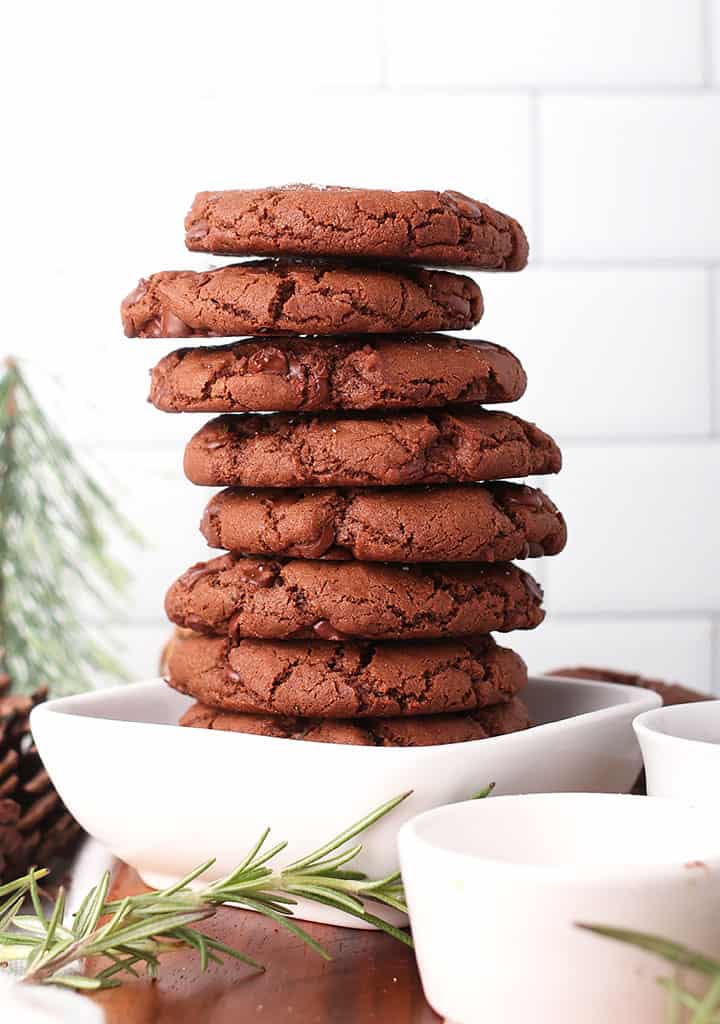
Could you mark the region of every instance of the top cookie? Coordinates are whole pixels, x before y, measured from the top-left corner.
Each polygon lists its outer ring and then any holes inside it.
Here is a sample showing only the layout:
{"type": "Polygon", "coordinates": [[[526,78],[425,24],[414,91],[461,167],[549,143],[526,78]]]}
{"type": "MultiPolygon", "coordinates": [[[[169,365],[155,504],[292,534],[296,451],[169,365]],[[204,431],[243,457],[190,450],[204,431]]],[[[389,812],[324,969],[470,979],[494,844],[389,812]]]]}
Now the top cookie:
{"type": "Polygon", "coordinates": [[[185,220],[187,248],[194,251],[233,255],[282,255],[372,259],[376,261],[398,261],[487,270],[517,271],[527,265],[528,242],[518,221],[456,191],[394,191],[300,185],[270,188],[198,193],[185,220]]]}

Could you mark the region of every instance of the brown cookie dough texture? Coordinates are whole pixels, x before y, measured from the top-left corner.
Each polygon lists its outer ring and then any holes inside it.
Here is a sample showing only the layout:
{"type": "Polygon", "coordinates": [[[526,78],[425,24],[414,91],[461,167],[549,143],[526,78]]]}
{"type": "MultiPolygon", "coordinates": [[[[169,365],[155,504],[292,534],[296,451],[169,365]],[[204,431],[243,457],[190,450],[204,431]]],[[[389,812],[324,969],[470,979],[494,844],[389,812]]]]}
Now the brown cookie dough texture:
{"type": "Polygon", "coordinates": [[[561,466],[561,452],[551,437],[531,423],[505,412],[466,407],[449,411],[422,411],[393,414],[349,413],[342,416],[269,415],[222,416],[207,423],[197,432],[186,447],[184,465],[186,476],[195,484],[217,486],[278,487],[388,486],[418,484],[471,482],[558,472],[561,466]]]}
{"type": "Polygon", "coordinates": [[[430,639],[534,628],[543,620],[542,589],[528,573],[510,563],[397,566],[350,561],[293,560],[285,562],[228,555],[194,565],[169,588],[164,605],[169,619],[179,626],[207,633],[270,639],[309,637],[339,641],[353,637],[388,639],[430,639]]]}
{"type": "Polygon", "coordinates": [[[510,650],[497,646],[491,637],[476,637],[468,640],[410,644],[306,641],[291,641],[280,644],[248,639],[235,643],[226,638],[181,632],[173,639],[168,658],[168,681],[172,687],[208,705],[232,712],[314,716],[336,719],[420,715],[476,709],[509,701],[528,681],[524,661],[510,650]]]}
{"type": "Polygon", "coordinates": [[[441,406],[459,402],[512,402],[523,396],[527,380],[519,360],[504,348],[482,341],[466,343],[456,338],[427,334],[404,337],[371,337],[364,335],[329,339],[288,337],[255,338],[222,347],[183,348],[167,355],[152,369],[150,400],[159,410],[170,412],[232,412],[356,410],[441,406]]]}
{"type": "Polygon", "coordinates": [[[185,220],[186,244],[190,250],[217,254],[314,256],[414,262],[489,270],[520,271],[528,261],[528,242],[519,222],[481,202],[454,191],[398,191],[293,185],[285,187],[198,193],[185,220]]]}
{"type": "Polygon", "coordinates": [[[372,562],[491,562],[558,554],[565,547],[567,532],[562,514],[542,491],[520,484],[502,482],[479,485],[369,489],[273,490],[228,489],[217,494],[209,501],[200,528],[210,547],[254,555],[356,560],[372,562]]]}
{"type": "Polygon", "coordinates": [[[451,273],[413,268],[382,269],[262,260],[228,266],[204,272],[178,271],[161,272],[141,281],[120,305],[125,336],[149,338],[218,337],[272,333],[311,335],[335,335],[345,333],[409,333],[470,328],[480,320],[483,310],[482,295],[477,285],[468,277],[451,273]]]}
{"type": "Polygon", "coordinates": [[[413,483],[466,483],[560,471],[561,454],[555,441],[535,425],[510,414],[465,407],[451,411],[399,413],[392,415],[348,413],[344,416],[291,416],[281,413],[271,416],[221,416],[204,425],[185,447],[184,469],[187,478],[195,483],[217,486],[277,487],[378,485],[389,486],[413,483]]]}
{"type": "Polygon", "coordinates": [[[662,699],[664,705],[671,705],[703,701],[712,699],[712,695],[691,689],[679,683],[645,677],[638,674],[619,671],[613,669],[598,667],[580,666],[553,670],[545,674],[553,676],[583,679],[635,686],[651,690],[657,693],[662,699]]]}
{"type": "Polygon", "coordinates": [[[483,739],[525,730],[530,724],[527,709],[518,697],[508,703],[467,713],[430,715],[419,717],[372,719],[344,721],[286,716],[257,715],[226,712],[198,703],[191,706],[179,721],[182,726],[235,732],[288,739],[361,746],[410,747],[430,746],[483,739]]]}

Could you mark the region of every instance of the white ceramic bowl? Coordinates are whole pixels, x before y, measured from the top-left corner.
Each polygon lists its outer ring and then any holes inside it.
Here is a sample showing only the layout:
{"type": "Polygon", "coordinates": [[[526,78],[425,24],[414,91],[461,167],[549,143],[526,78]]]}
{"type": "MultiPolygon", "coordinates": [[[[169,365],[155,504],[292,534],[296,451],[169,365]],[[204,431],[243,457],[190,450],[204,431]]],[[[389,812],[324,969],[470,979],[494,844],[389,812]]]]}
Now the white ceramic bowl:
{"type": "MultiPolygon", "coordinates": [[[[164,885],[213,855],[218,860],[208,877],[215,878],[232,869],[268,824],[275,840],[288,839],[287,862],[305,854],[392,797],[412,788],[414,794],[364,836],[364,848],[357,865],[371,875],[379,878],[397,867],[396,837],[399,826],[421,811],[468,797],[493,780],[499,793],[569,790],[628,791],[641,768],[641,758],[630,724],[637,713],[659,703],[654,693],[611,684],[538,678],[531,681],[525,695],[533,720],[541,724],[517,734],[459,744],[417,748],[373,748],[323,744],[180,727],[175,724],[190,702],[158,680],[51,701],[33,710],[32,728],[42,759],[64,801],[86,830],[154,885],[164,885]]],[[[349,924],[354,920],[329,908],[306,904],[298,912],[307,919],[349,924]]]]}
{"type": "MultiPolygon", "coordinates": [[[[659,708],[639,715],[634,726],[642,751],[646,769],[648,794],[679,798],[692,803],[712,803],[716,811],[720,806],[720,700],[709,700],[701,702],[659,708]]],[[[716,825],[720,830],[720,815],[715,814],[716,825]]]]}
{"type": "Polygon", "coordinates": [[[657,976],[672,976],[674,968],[645,953],[576,928],[576,922],[631,928],[674,938],[711,955],[720,955],[720,840],[706,813],[674,801],[630,796],[587,794],[551,794],[502,797],[447,806],[424,813],[400,829],[399,850],[418,962],[426,997],[437,1012],[458,1024],[549,1022],[553,1024],[656,1024],[667,1019],[667,996],[657,983],[657,976]]]}

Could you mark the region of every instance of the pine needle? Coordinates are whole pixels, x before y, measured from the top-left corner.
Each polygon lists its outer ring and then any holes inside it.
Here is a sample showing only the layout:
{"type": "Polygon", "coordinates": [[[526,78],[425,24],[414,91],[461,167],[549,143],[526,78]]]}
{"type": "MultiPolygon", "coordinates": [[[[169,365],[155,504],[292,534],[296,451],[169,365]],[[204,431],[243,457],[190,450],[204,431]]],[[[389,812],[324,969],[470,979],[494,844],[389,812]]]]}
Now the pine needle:
{"type": "Polygon", "coordinates": [[[0,379],[0,671],[10,674],[16,692],[31,692],[44,682],[56,696],[90,687],[97,672],[125,680],[125,673],[115,656],[98,642],[84,622],[79,609],[90,601],[101,608],[119,610],[127,592],[128,574],[110,555],[110,536],[116,532],[140,544],[139,534],[120,514],[110,498],[82,466],[69,445],[48,420],[31,391],[19,365],[10,358],[0,379]]]}

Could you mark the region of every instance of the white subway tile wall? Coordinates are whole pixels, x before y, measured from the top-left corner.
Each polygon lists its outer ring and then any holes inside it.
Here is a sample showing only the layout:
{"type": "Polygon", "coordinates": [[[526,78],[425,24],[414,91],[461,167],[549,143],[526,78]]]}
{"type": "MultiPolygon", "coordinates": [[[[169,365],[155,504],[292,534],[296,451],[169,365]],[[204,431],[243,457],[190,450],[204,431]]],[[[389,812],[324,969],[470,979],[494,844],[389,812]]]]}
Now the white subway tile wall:
{"type": "Polygon", "coordinates": [[[183,249],[181,220],[195,190],[299,180],[464,190],[518,216],[531,236],[532,268],[520,275],[480,275],[488,312],[474,333],[515,349],[529,372],[529,390],[518,410],[557,435],[567,455],[564,474],[544,483],[568,516],[571,540],[564,555],[529,565],[547,587],[549,619],[539,630],[511,638],[535,672],[561,664],[596,663],[674,678],[720,695],[720,544],[717,527],[720,469],[720,0],[609,0],[600,6],[568,0],[444,0],[374,0],[360,4],[280,0],[270,8],[213,0],[201,9],[189,0],[127,1],[117,9],[15,5],[7,20],[13,44],[0,72],[9,104],[6,134],[14,159],[4,165],[4,350],[24,356],[34,383],[65,432],[84,448],[148,540],[142,551],[118,540],[116,549],[135,573],[126,620],[102,608],[88,608],[88,619],[120,636],[132,676],[152,676],[167,628],[162,609],[164,590],[181,570],[207,553],[196,526],[210,491],[193,487],[182,476],[182,447],[204,418],[162,415],[146,404],[148,370],[173,344],[122,339],[117,304],[141,274],[164,268],[209,265],[183,249]]]}
{"type": "Polygon", "coordinates": [[[540,104],[540,133],[542,141],[541,199],[544,259],[564,263],[631,262],[656,264],[703,263],[709,260],[720,261],[720,204],[717,200],[717,183],[720,178],[720,95],[581,95],[544,97],[540,104]]]}
{"type": "Polygon", "coordinates": [[[548,88],[699,85],[702,81],[701,5],[683,0],[606,0],[601,4],[578,3],[571,0],[479,0],[445,0],[441,8],[431,0],[387,0],[386,11],[388,40],[388,83],[393,86],[548,88]]]}
{"type": "Polygon", "coordinates": [[[708,348],[712,368],[714,372],[710,377],[712,392],[713,433],[720,436],[720,270],[715,270],[710,283],[711,291],[709,309],[711,328],[710,343],[708,348]]]}

